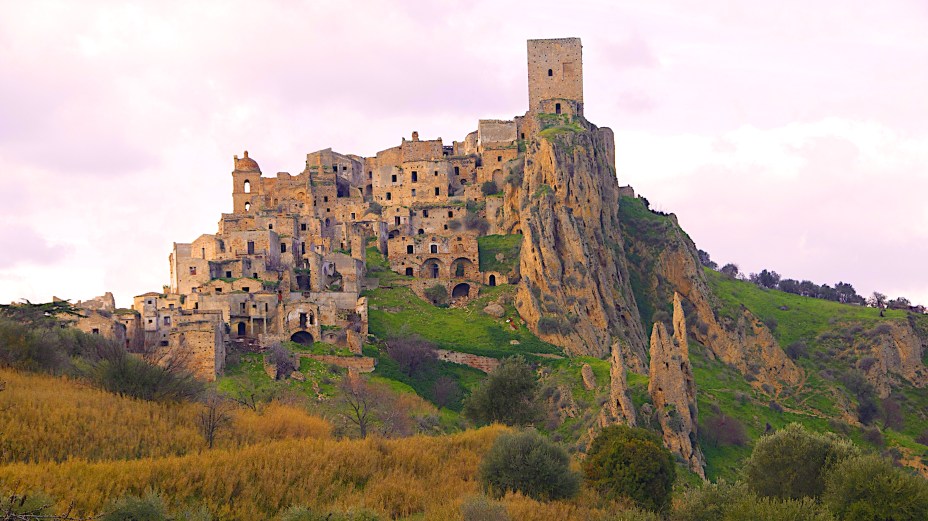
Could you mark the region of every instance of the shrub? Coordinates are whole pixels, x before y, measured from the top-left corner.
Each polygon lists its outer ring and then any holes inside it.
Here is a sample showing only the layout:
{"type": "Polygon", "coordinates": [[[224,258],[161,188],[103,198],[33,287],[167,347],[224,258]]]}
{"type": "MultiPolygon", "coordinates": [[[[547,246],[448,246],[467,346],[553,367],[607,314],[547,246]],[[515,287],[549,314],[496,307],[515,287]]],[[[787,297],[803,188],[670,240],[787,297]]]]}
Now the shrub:
{"type": "Polygon", "coordinates": [[[536,377],[532,369],[521,356],[506,358],[464,402],[463,414],[475,424],[482,425],[497,422],[509,425],[526,425],[540,418],[540,410],[535,399],[538,385],[536,377]]]}
{"type": "Polygon", "coordinates": [[[484,218],[475,213],[467,213],[464,218],[463,221],[464,226],[469,230],[477,231],[482,235],[486,234],[489,229],[489,222],[484,218]]]}
{"type": "Polygon", "coordinates": [[[928,429],[924,429],[917,437],[916,435],[915,441],[920,444],[928,446],[928,429]]]}
{"type": "Polygon", "coordinates": [[[159,495],[149,490],[144,497],[130,496],[123,497],[116,501],[113,506],[107,513],[102,516],[102,521],[165,521],[168,519],[167,510],[163,500],[159,495]]]}
{"type": "Polygon", "coordinates": [[[446,305],[449,297],[447,288],[439,283],[428,288],[424,292],[425,296],[435,305],[446,305]]]}
{"type": "Polygon", "coordinates": [[[724,414],[720,414],[707,418],[700,432],[704,434],[705,441],[713,446],[743,446],[747,443],[748,439],[745,428],[741,422],[736,419],[724,414]]]}
{"type": "Polygon", "coordinates": [[[483,183],[481,187],[481,192],[482,190],[483,195],[487,196],[496,194],[500,191],[498,185],[494,181],[490,180],[483,183]]]}
{"type": "Polygon", "coordinates": [[[797,500],[778,500],[770,498],[759,498],[742,483],[729,484],[724,481],[715,484],[711,483],[685,491],[676,504],[673,513],[669,518],[673,521],[706,521],[711,520],[740,521],[833,521],[832,515],[809,498],[797,500]]]}
{"type": "Polygon", "coordinates": [[[805,497],[817,498],[822,494],[825,485],[824,478],[828,470],[840,461],[858,454],[858,450],[848,441],[830,433],[821,434],[809,432],[799,424],[792,424],[772,434],[766,435],[758,440],[750,457],[745,464],[744,473],[747,485],[760,496],[787,499],[799,499],[805,497]]]}
{"type": "Polygon", "coordinates": [[[796,360],[800,358],[804,358],[808,357],[808,347],[806,343],[802,341],[797,341],[790,344],[785,350],[785,352],[791,359],[796,360]]]}
{"type": "Polygon", "coordinates": [[[413,377],[430,372],[438,361],[435,353],[433,344],[421,338],[413,336],[405,338],[393,338],[387,341],[387,352],[398,364],[402,372],[408,376],[413,377]]]}
{"type": "Polygon", "coordinates": [[[584,472],[588,483],[606,497],[616,499],[622,497],[630,498],[642,507],[654,510],[662,510],[670,504],[673,483],[676,475],[674,459],[671,453],[665,448],[657,435],[644,429],[618,425],[604,428],[593,442],[583,463],[584,472]]]}
{"type": "Polygon", "coordinates": [[[5,516],[0,519],[14,521],[21,519],[53,519],[51,506],[54,502],[43,493],[29,493],[21,495],[0,490],[0,516],[5,516]]]}
{"type": "Polygon", "coordinates": [[[825,479],[827,483],[823,501],[838,518],[848,521],[879,520],[921,520],[928,519],[928,481],[892,466],[892,463],[876,456],[870,455],[850,458],[838,463],[825,479]]]}
{"type": "Polygon", "coordinates": [[[89,379],[105,390],[120,395],[148,400],[165,401],[172,401],[195,398],[202,390],[204,386],[189,373],[180,369],[156,365],[115,347],[87,370],[89,379]]]}
{"type": "Polygon", "coordinates": [[[453,220],[449,220],[447,224],[449,229],[453,231],[457,231],[461,229],[462,225],[461,221],[460,221],[456,219],[451,219],[453,220]]]}
{"type": "Polygon", "coordinates": [[[378,515],[368,510],[364,510],[341,512],[320,512],[304,507],[296,506],[288,509],[280,516],[280,521],[377,521],[380,519],[378,515]]]}
{"type": "Polygon", "coordinates": [[[484,495],[467,498],[462,502],[461,510],[463,521],[509,521],[510,518],[504,505],[489,499],[484,495]]]}
{"type": "Polygon", "coordinates": [[[543,316],[539,318],[537,327],[539,332],[543,334],[551,334],[560,333],[562,324],[557,318],[543,316]]]}
{"type": "Polygon", "coordinates": [[[298,365],[289,349],[285,348],[280,343],[274,343],[268,350],[266,356],[269,364],[275,368],[275,379],[280,380],[285,379],[297,369],[298,365]]]}
{"type": "Polygon", "coordinates": [[[884,441],[882,433],[878,427],[874,426],[867,426],[863,428],[862,427],[861,431],[863,439],[877,447],[881,447],[884,445],[884,441]]]}
{"type": "Polygon", "coordinates": [[[522,432],[501,434],[483,459],[479,469],[479,479],[485,491],[499,497],[510,491],[522,493],[537,500],[553,500],[573,497],[579,491],[580,479],[579,475],[570,469],[568,455],[564,450],[548,440],[532,428],[522,432]]]}

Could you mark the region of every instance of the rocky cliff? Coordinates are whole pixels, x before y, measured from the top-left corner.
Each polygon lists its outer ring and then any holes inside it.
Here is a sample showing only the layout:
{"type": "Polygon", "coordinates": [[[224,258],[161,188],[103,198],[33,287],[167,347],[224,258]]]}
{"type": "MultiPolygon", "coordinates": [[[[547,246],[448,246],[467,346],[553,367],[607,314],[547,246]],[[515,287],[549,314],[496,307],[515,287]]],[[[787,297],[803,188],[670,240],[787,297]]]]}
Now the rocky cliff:
{"type": "Polygon", "coordinates": [[[545,121],[537,121],[539,137],[528,143],[520,182],[506,190],[508,229],[521,230],[523,237],[519,269],[521,275],[516,306],[531,329],[543,339],[565,348],[569,354],[605,357],[616,338],[625,349],[624,358],[631,369],[641,372],[647,365],[644,332],[628,276],[618,215],[618,184],[613,166],[612,132],[608,129],[599,129],[581,120],[546,127],[545,121]]]}
{"type": "Polygon", "coordinates": [[[689,359],[685,318],[679,294],[675,294],[673,304],[673,337],[671,338],[662,322],[654,323],[650,346],[650,377],[648,390],[659,419],[665,445],[673,452],[685,460],[692,470],[704,478],[705,460],[698,445],[697,436],[698,414],[697,407],[695,381],[689,359]]]}
{"type": "Polygon", "coordinates": [[[718,317],[718,306],[698,259],[697,250],[691,239],[679,227],[674,216],[650,212],[643,201],[626,197],[622,199],[622,222],[626,248],[644,324],[652,322],[663,309],[660,303],[669,302],[673,293],[678,293],[685,299],[684,303],[690,310],[691,333],[698,342],[708,348],[711,354],[727,364],[736,368],[761,389],[765,385],[777,391],[784,387],[797,384],[802,379],[802,372],[784,352],[766,325],[744,308],[736,317],[718,317]]]}

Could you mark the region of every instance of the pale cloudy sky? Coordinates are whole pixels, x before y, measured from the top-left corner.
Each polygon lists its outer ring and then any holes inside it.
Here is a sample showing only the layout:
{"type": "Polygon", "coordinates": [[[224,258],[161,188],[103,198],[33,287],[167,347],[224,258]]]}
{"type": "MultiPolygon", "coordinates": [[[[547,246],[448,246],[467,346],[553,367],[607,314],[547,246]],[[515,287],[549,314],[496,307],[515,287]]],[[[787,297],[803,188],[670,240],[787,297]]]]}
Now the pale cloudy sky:
{"type": "Polygon", "coordinates": [[[525,39],[576,36],[583,39],[586,113],[591,122],[615,129],[619,182],[632,185],[658,209],[675,212],[695,242],[720,262],[734,261],[750,272],[771,267],[786,276],[830,283],[849,280],[862,294],[877,290],[928,304],[928,1],[601,1],[466,2],[234,1],[0,1],[0,303],[17,299],[86,298],[113,290],[119,304],[168,282],[167,256],[173,241],[189,242],[202,233],[214,233],[221,212],[231,210],[231,158],[247,148],[266,174],[301,171],[305,153],[323,148],[366,155],[394,145],[415,129],[425,138],[461,139],[482,118],[509,118],[527,108],[525,39]]]}

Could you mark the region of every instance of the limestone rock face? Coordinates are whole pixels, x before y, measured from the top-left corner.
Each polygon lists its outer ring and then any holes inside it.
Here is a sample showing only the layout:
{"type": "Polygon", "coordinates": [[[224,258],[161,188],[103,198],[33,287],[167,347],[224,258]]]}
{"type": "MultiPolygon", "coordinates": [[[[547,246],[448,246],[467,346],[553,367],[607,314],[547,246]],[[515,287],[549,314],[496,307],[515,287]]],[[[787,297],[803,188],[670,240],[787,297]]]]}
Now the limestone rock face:
{"type": "MultiPolygon", "coordinates": [[[[785,386],[794,386],[802,380],[803,372],[784,352],[766,325],[744,308],[734,320],[724,319],[724,323],[714,314],[715,299],[698,258],[696,247],[685,233],[675,224],[666,233],[665,243],[654,256],[653,277],[650,282],[651,291],[658,299],[669,298],[668,291],[677,292],[692,305],[697,326],[690,332],[699,343],[707,347],[712,355],[746,375],[752,374],[758,387],[768,384],[778,391],[785,386]]],[[[635,254],[647,255],[643,246],[637,246],[635,254]]]]}
{"type": "Polygon", "coordinates": [[[675,293],[673,318],[674,332],[672,339],[661,322],[655,323],[652,332],[650,347],[650,378],[648,390],[657,411],[663,434],[664,443],[670,450],[687,461],[691,469],[704,478],[705,459],[700,450],[697,441],[697,422],[696,388],[688,354],[685,320],[679,295],[675,293]]]}
{"type": "Polygon", "coordinates": [[[610,368],[610,400],[601,415],[601,425],[606,426],[613,423],[623,423],[633,427],[637,423],[636,412],[630,396],[627,380],[626,367],[622,352],[617,343],[612,346],[612,354],[610,368]]]}
{"type": "Polygon", "coordinates": [[[521,275],[516,303],[517,309],[532,331],[544,340],[563,347],[572,355],[605,356],[616,338],[626,350],[625,359],[632,369],[643,372],[647,363],[644,332],[629,281],[618,218],[618,181],[608,158],[614,154],[608,129],[598,129],[584,122],[583,131],[566,131],[533,140],[526,151],[521,187],[507,190],[510,228],[523,234],[519,271],[521,275]]]}
{"type": "Polygon", "coordinates": [[[858,339],[853,349],[858,352],[870,352],[871,363],[858,365],[882,399],[890,395],[892,385],[899,383],[899,376],[918,388],[928,387],[928,371],[923,362],[923,356],[928,340],[921,338],[909,322],[891,322],[874,328],[870,334],[858,339]]]}
{"type": "Polygon", "coordinates": [[[505,309],[500,305],[496,303],[489,303],[483,310],[483,312],[491,316],[498,318],[502,318],[505,314],[505,309]]]}
{"type": "Polygon", "coordinates": [[[592,390],[596,388],[597,384],[594,372],[589,364],[584,364],[581,368],[581,375],[584,386],[587,390],[592,390]]]}

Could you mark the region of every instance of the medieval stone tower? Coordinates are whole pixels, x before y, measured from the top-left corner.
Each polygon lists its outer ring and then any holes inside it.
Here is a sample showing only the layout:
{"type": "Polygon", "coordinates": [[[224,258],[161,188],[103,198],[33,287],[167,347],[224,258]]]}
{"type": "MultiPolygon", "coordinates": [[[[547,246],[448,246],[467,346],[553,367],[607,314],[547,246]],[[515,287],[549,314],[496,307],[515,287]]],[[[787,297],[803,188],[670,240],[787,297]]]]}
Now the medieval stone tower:
{"type": "Polygon", "coordinates": [[[533,112],[582,114],[583,100],[582,47],[580,38],[562,38],[556,39],[527,40],[529,100],[529,110],[533,112]]]}

